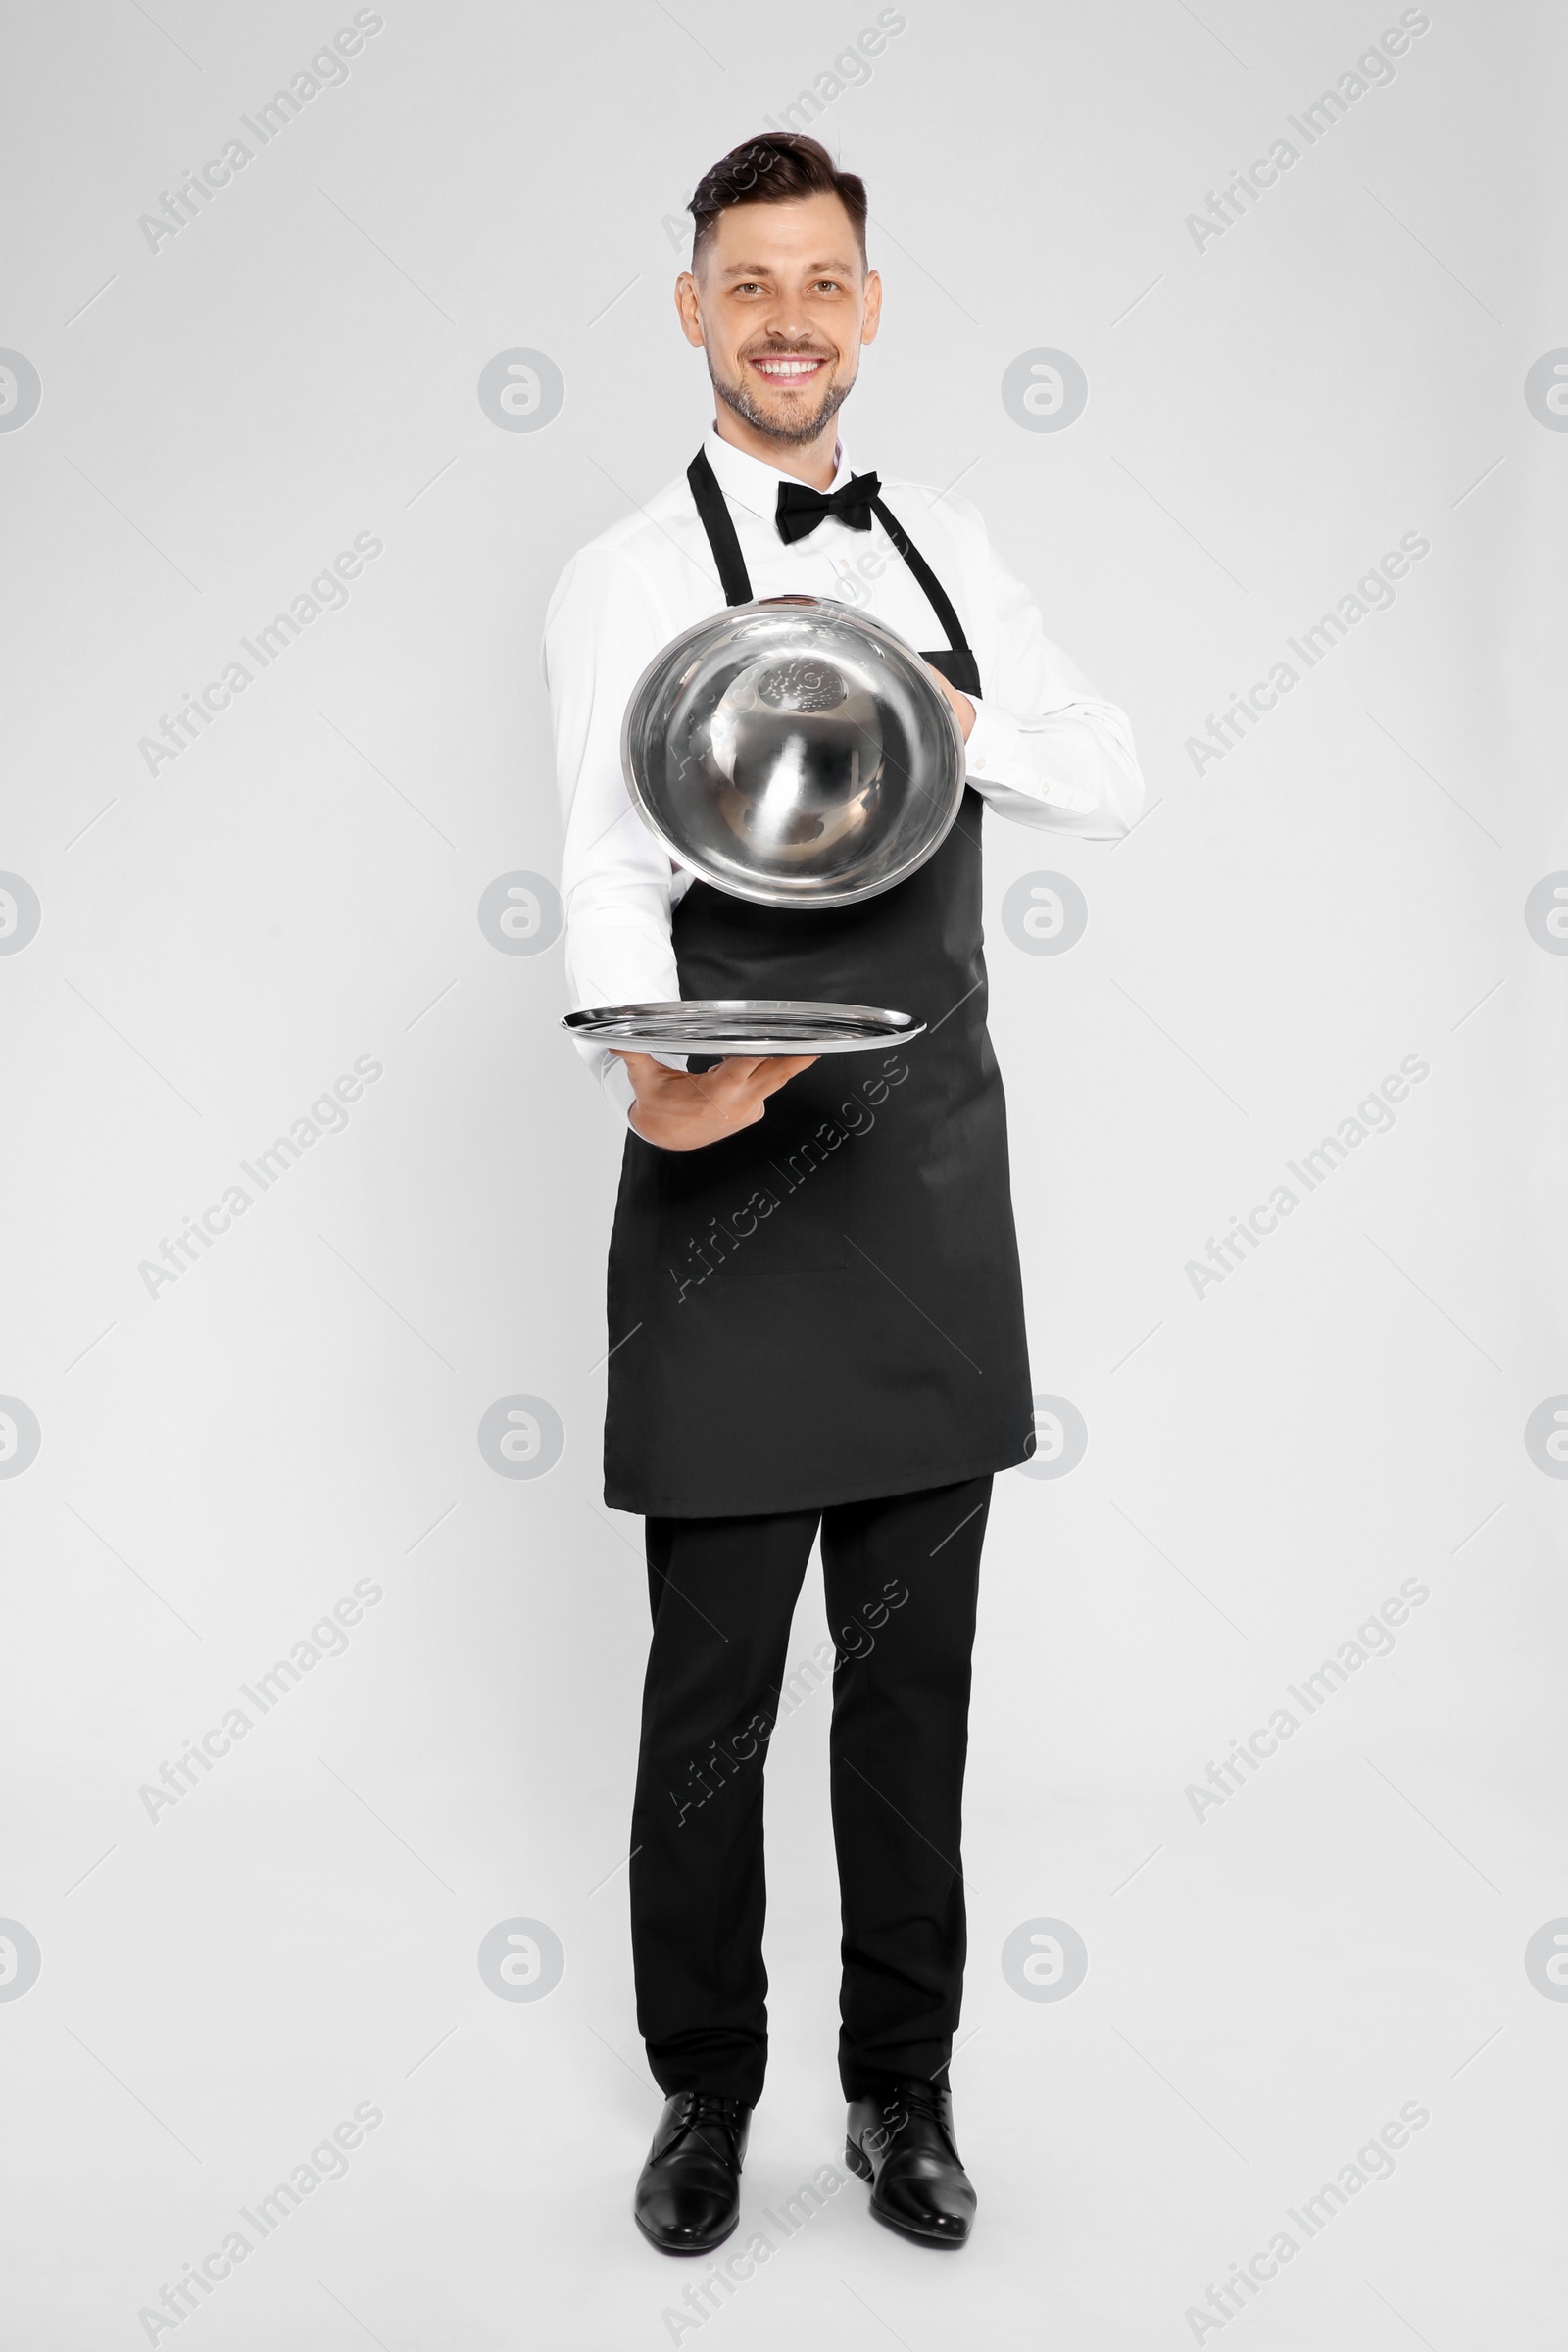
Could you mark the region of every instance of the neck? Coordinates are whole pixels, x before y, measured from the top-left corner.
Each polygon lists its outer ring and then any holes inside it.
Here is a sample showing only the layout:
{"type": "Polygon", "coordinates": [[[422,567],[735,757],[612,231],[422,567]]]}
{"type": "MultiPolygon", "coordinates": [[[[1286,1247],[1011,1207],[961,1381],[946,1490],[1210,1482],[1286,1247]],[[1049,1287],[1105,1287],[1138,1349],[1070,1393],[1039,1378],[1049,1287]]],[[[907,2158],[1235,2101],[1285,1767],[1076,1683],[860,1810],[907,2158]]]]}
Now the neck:
{"type": "Polygon", "coordinates": [[[831,416],[815,439],[808,443],[788,443],[761,432],[721,402],[717,406],[715,428],[719,437],[768,466],[818,490],[827,490],[837,469],[837,416],[831,416]]]}

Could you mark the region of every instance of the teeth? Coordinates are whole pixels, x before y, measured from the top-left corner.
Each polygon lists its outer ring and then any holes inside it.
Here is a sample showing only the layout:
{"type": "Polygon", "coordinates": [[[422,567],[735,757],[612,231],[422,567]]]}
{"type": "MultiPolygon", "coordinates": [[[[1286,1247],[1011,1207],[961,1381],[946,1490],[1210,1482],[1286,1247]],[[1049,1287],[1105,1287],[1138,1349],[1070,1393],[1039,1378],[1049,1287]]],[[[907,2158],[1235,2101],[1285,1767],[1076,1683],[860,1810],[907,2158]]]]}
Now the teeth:
{"type": "Polygon", "coordinates": [[[777,360],[761,360],[755,363],[762,372],[775,375],[790,376],[812,372],[822,364],[820,360],[816,358],[799,361],[777,360]]]}

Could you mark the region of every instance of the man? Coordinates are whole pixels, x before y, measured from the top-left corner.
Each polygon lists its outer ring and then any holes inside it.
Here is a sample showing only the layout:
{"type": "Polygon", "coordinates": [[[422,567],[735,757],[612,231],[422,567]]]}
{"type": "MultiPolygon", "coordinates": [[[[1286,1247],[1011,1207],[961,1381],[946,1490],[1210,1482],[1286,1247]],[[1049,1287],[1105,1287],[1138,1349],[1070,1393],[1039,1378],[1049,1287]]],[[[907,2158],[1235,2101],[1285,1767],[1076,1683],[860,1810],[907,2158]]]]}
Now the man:
{"type": "MultiPolygon", "coordinates": [[[[686,339],[706,352],[716,420],[688,472],[578,554],[553,595],[544,641],[567,830],[564,866],[568,982],[576,1007],[687,998],[765,997],[877,1004],[914,1014],[927,1028],[899,1054],[726,1060],[695,1071],[661,1056],[585,1052],[628,1129],[610,1262],[606,1501],[644,1514],[653,1623],[631,1839],[630,1897],[639,2023],[665,2104],[633,2202],[638,2228],[664,2252],[706,2252],[737,2227],[741,2166],[766,2057],[761,1765],[778,1711],[793,1609],[817,1534],[837,1648],[831,1739],[832,1801],[843,1917],[840,2077],[849,2107],[846,2161],[870,2183],[875,2217],[929,2245],[962,2245],[976,2205],[956,2146],[948,2074],[966,1945],[958,1841],[978,1566],[994,1473],[1027,1458],[1034,1439],[1001,1080],[987,1034],[980,922],[980,821],[986,804],[1029,824],[1104,839],[1126,832],[1143,794],[1128,725],[1045,639],[1039,613],[965,501],[851,471],[834,421],[880,323],[882,286],[865,263],[865,189],[809,137],[777,134],[745,142],[709,172],[693,197],[694,254],[674,292],[686,339]],[[618,760],[621,715],[645,664],[684,628],[734,604],[789,593],[850,600],[924,653],[965,737],[968,779],[957,820],[936,855],[893,891],[835,909],[773,908],[722,894],[673,863],[631,809],[618,760]]],[[[915,347],[915,383],[938,356],[915,347]]]]}

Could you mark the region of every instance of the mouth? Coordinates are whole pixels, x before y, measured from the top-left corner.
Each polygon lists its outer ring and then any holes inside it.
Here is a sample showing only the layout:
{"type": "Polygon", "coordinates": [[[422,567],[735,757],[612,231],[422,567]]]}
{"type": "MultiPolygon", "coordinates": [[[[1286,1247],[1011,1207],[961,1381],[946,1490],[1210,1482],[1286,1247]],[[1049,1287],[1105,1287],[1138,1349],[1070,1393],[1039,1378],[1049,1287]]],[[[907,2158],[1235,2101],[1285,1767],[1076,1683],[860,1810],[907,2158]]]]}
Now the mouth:
{"type": "Polygon", "coordinates": [[[828,368],[830,362],[828,355],[764,353],[751,356],[747,364],[768,382],[785,388],[808,385],[828,368]]]}

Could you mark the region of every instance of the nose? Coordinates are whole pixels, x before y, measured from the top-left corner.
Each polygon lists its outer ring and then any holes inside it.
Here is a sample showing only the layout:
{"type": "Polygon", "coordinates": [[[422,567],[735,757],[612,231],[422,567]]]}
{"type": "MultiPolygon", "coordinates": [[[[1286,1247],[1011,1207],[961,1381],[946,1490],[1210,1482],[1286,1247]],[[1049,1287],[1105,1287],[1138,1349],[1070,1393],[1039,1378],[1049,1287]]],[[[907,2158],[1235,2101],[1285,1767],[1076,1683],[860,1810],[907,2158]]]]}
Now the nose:
{"type": "Polygon", "coordinates": [[[809,345],[815,340],[813,326],[798,294],[780,290],[769,309],[765,323],[765,330],[771,339],[792,345],[809,345]]]}

